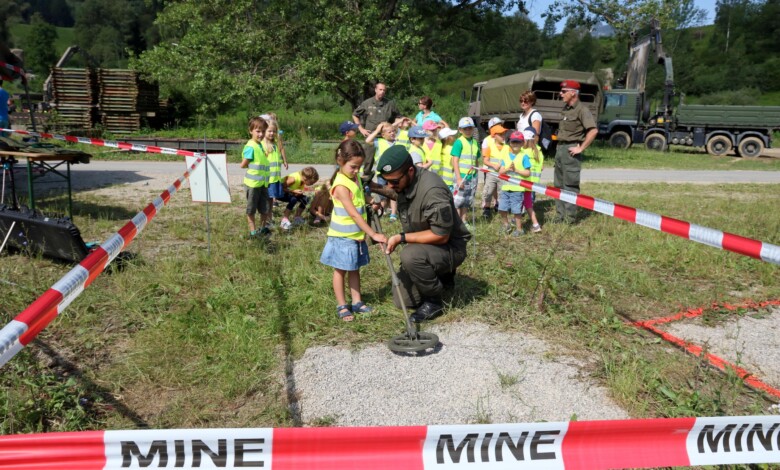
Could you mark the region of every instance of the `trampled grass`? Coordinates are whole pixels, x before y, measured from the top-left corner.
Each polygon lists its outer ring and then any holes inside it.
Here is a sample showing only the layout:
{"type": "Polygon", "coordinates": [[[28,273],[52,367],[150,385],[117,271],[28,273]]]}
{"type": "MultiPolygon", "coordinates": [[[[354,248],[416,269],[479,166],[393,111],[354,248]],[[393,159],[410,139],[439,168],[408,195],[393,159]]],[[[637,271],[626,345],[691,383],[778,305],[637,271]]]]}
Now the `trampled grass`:
{"type": "MultiPolygon", "coordinates": [[[[401,319],[391,300],[389,274],[376,248],[372,248],[372,263],[361,271],[364,299],[378,308],[378,313],[348,324],[336,320],[330,270],[318,262],[326,231],[306,226],[291,233],[275,233],[268,246],[247,239],[242,200],[236,197],[233,205],[211,207],[211,255],[207,251],[204,206],[191,203],[185,190],[151,222],[128,250],[135,254],[123,270],[103,274],[0,373],[0,408],[6,417],[1,432],[149,427],[289,426],[295,423],[286,406],[296,393],[285,384],[285,359],[300,357],[309,346],[324,344],[355,348],[386,339],[402,331],[401,319]]],[[[482,321],[496,328],[532,334],[551,343],[558,354],[593,358],[584,373],[606,386],[616,401],[635,417],[762,413],[768,402],[730,375],[718,373],[654,337],[625,324],[719,301],[762,300],[780,297],[777,266],[716,249],[594,213],[575,226],[545,224],[552,214],[552,201],[539,196],[536,206],[544,225],[543,233],[512,240],[498,234],[498,221],[477,224],[476,246],[458,272],[457,289],[447,299],[451,309],[439,322],[482,321]]],[[[590,195],[776,244],[780,230],[778,186],[633,185],[588,185],[582,189],[590,195]]],[[[0,269],[5,297],[0,313],[3,322],[9,321],[70,268],[44,259],[4,254],[0,269]]],[[[157,192],[113,202],[78,193],[75,212],[85,239],[105,239],[157,192]]],[[[383,222],[388,233],[399,231],[399,225],[383,222]]]]}

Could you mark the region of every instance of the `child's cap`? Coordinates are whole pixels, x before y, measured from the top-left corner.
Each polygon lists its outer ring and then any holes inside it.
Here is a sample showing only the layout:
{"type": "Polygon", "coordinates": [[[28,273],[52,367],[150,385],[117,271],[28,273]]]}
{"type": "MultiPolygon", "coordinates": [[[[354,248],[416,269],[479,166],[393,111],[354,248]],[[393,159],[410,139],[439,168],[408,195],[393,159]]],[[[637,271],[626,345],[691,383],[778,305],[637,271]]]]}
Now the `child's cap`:
{"type": "Polygon", "coordinates": [[[458,127],[460,128],[464,128],[475,127],[474,121],[469,117],[463,117],[459,120],[458,127]]]}
{"type": "Polygon", "coordinates": [[[523,138],[528,141],[533,140],[535,137],[535,133],[528,130],[523,130],[525,131],[522,131],[523,138]]]}
{"type": "Polygon", "coordinates": [[[522,131],[514,131],[510,136],[509,142],[523,142],[526,140],[522,131]]]}
{"type": "Polygon", "coordinates": [[[259,117],[266,121],[268,121],[273,120],[272,116],[268,114],[261,114],[259,117]]]}
{"type": "Polygon", "coordinates": [[[378,171],[382,174],[386,174],[391,173],[407,165],[413,164],[412,157],[403,145],[393,145],[382,154],[377,164],[378,171]]]}
{"type": "Polygon", "coordinates": [[[489,129],[498,124],[503,124],[504,121],[498,117],[492,117],[488,122],[488,129],[489,129]]]}
{"type": "Polygon", "coordinates": [[[448,127],[446,127],[439,131],[439,136],[441,139],[445,139],[449,137],[453,136],[457,134],[457,131],[452,129],[448,127]]]}
{"type": "Polygon", "coordinates": [[[352,130],[357,130],[360,126],[351,121],[345,121],[339,125],[339,130],[342,135],[346,135],[346,133],[352,130]]]}
{"type": "Polygon", "coordinates": [[[427,137],[427,133],[426,132],[422,126],[413,126],[408,132],[408,136],[411,138],[423,138],[427,137]]]}
{"type": "Polygon", "coordinates": [[[436,130],[438,127],[437,123],[432,120],[427,120],[422,124],[422,128],[427,131],[436,130]]]}
{"type": "Polygon", "coordinates": [[[500,124],[497,124],[492,126],[488,129],[490,130],[490,135],[493,136],[497,134],[503,134],[508,130],[505,128],[500,124]]]}

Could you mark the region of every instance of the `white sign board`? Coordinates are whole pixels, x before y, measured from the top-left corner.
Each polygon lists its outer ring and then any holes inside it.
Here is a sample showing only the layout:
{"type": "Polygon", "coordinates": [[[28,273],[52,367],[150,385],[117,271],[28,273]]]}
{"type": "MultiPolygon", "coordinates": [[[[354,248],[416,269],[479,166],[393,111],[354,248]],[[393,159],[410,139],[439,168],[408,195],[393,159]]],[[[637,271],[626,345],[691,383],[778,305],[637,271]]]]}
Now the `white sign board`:
{"type": "MultiPolygon", "coordinates": [[[[231,198],[227,170],[227,158],[225,153],[219,154],[209,154],[207,160],[203,162],[190,174],[189,181],[192,199],[193,202],[231,203],[231,198]]],[[[191,157],[187,156],[186,159],[187,168],[189,168],[196,162],[196,157],[191,157]]]]}

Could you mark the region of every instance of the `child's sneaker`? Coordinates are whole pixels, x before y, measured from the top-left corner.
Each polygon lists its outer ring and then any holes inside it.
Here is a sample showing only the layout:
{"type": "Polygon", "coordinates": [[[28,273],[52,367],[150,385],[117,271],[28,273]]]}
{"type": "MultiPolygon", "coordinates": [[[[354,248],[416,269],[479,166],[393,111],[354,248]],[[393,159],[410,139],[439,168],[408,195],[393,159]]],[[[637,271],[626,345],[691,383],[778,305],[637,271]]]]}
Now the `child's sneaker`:
{"type": "Polygon", "coordinates": [[[511,233],[512,229],[512,226],[509,224],[502,224],[502,225],[499,231],[499,235],[502,235],[511,233]]]}
{"type": "Polygon", "coordinates": [[[517,229],[513,231],[511,235],[513,237],[519,237],[525,234],[525,233],[522,229],[518,230],[517,229]]]}
{"type": "Polygon", "coordinates": [[[280,226],[283,230],[287,230],[291,229],[292,225],[290,221],[286,218],[285,218],[281,220],[280,226]]]}
{"type": "Polygon", "coordinates": [[[392,222],[396,222],[397,220],[397,215],[395,214],[391,214],[389,217],[389,221],[392,222]]]}
{"type": "Polygon", "coordinates": [[[464,222],[464,225],[467,230],[472,233],[474,232],[472,225],[467,222],[464,222]]]}
{"type": "Polygon", "coordinates": [[[538,224],[536,224],[532,226],[532,230],[530,230],[534,233],[538,233],[542,231],[541,226],[538,224]]]}
{"type": "Polygon", "coordinates": [[[318,217],[317,217],[313,220],[313,224],[316,225],[320,225],[318,224],[322,223],[322,219],[321,219],[318,217]]]}
{"type": "Polygon", "coordinates": [[[489,207],[485,207],[484,209],[483,207],[482,218],[486,219],[490,219],[491,218],[493,214],[491,209],[489,207]]]}
{"type": "Polygon", "coordinates": [[[306,221],[302,218],[304,217],[296,216],[293,221],[293,226],[300,226],[304,224],[305,222],[306,221]]]}

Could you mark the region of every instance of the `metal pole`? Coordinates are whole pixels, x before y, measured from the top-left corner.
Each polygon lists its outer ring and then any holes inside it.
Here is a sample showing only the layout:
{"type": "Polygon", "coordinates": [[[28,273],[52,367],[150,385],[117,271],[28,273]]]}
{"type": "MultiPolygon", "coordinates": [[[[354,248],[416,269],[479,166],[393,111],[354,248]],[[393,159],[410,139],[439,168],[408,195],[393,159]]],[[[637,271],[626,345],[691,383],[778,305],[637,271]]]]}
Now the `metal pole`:
{"type": "Polygon", "coordinates": [[[0,244],[0,252],[1,254],[4,247],[14,228],[16,221],[13,221],[3,242],[1,246],[0,244]]]}
{"type": "Polygon", "coordinates": [[[211,242],[210,219],[210,193],[209,172],[209,168],[210,162],[207,151],[206,136],[204,132],[203,149],[203,153],[205,156],[205,169],[206,191],[206,211],[207,233],[207,253],[209,257],[211,254],[211,242]]]}

